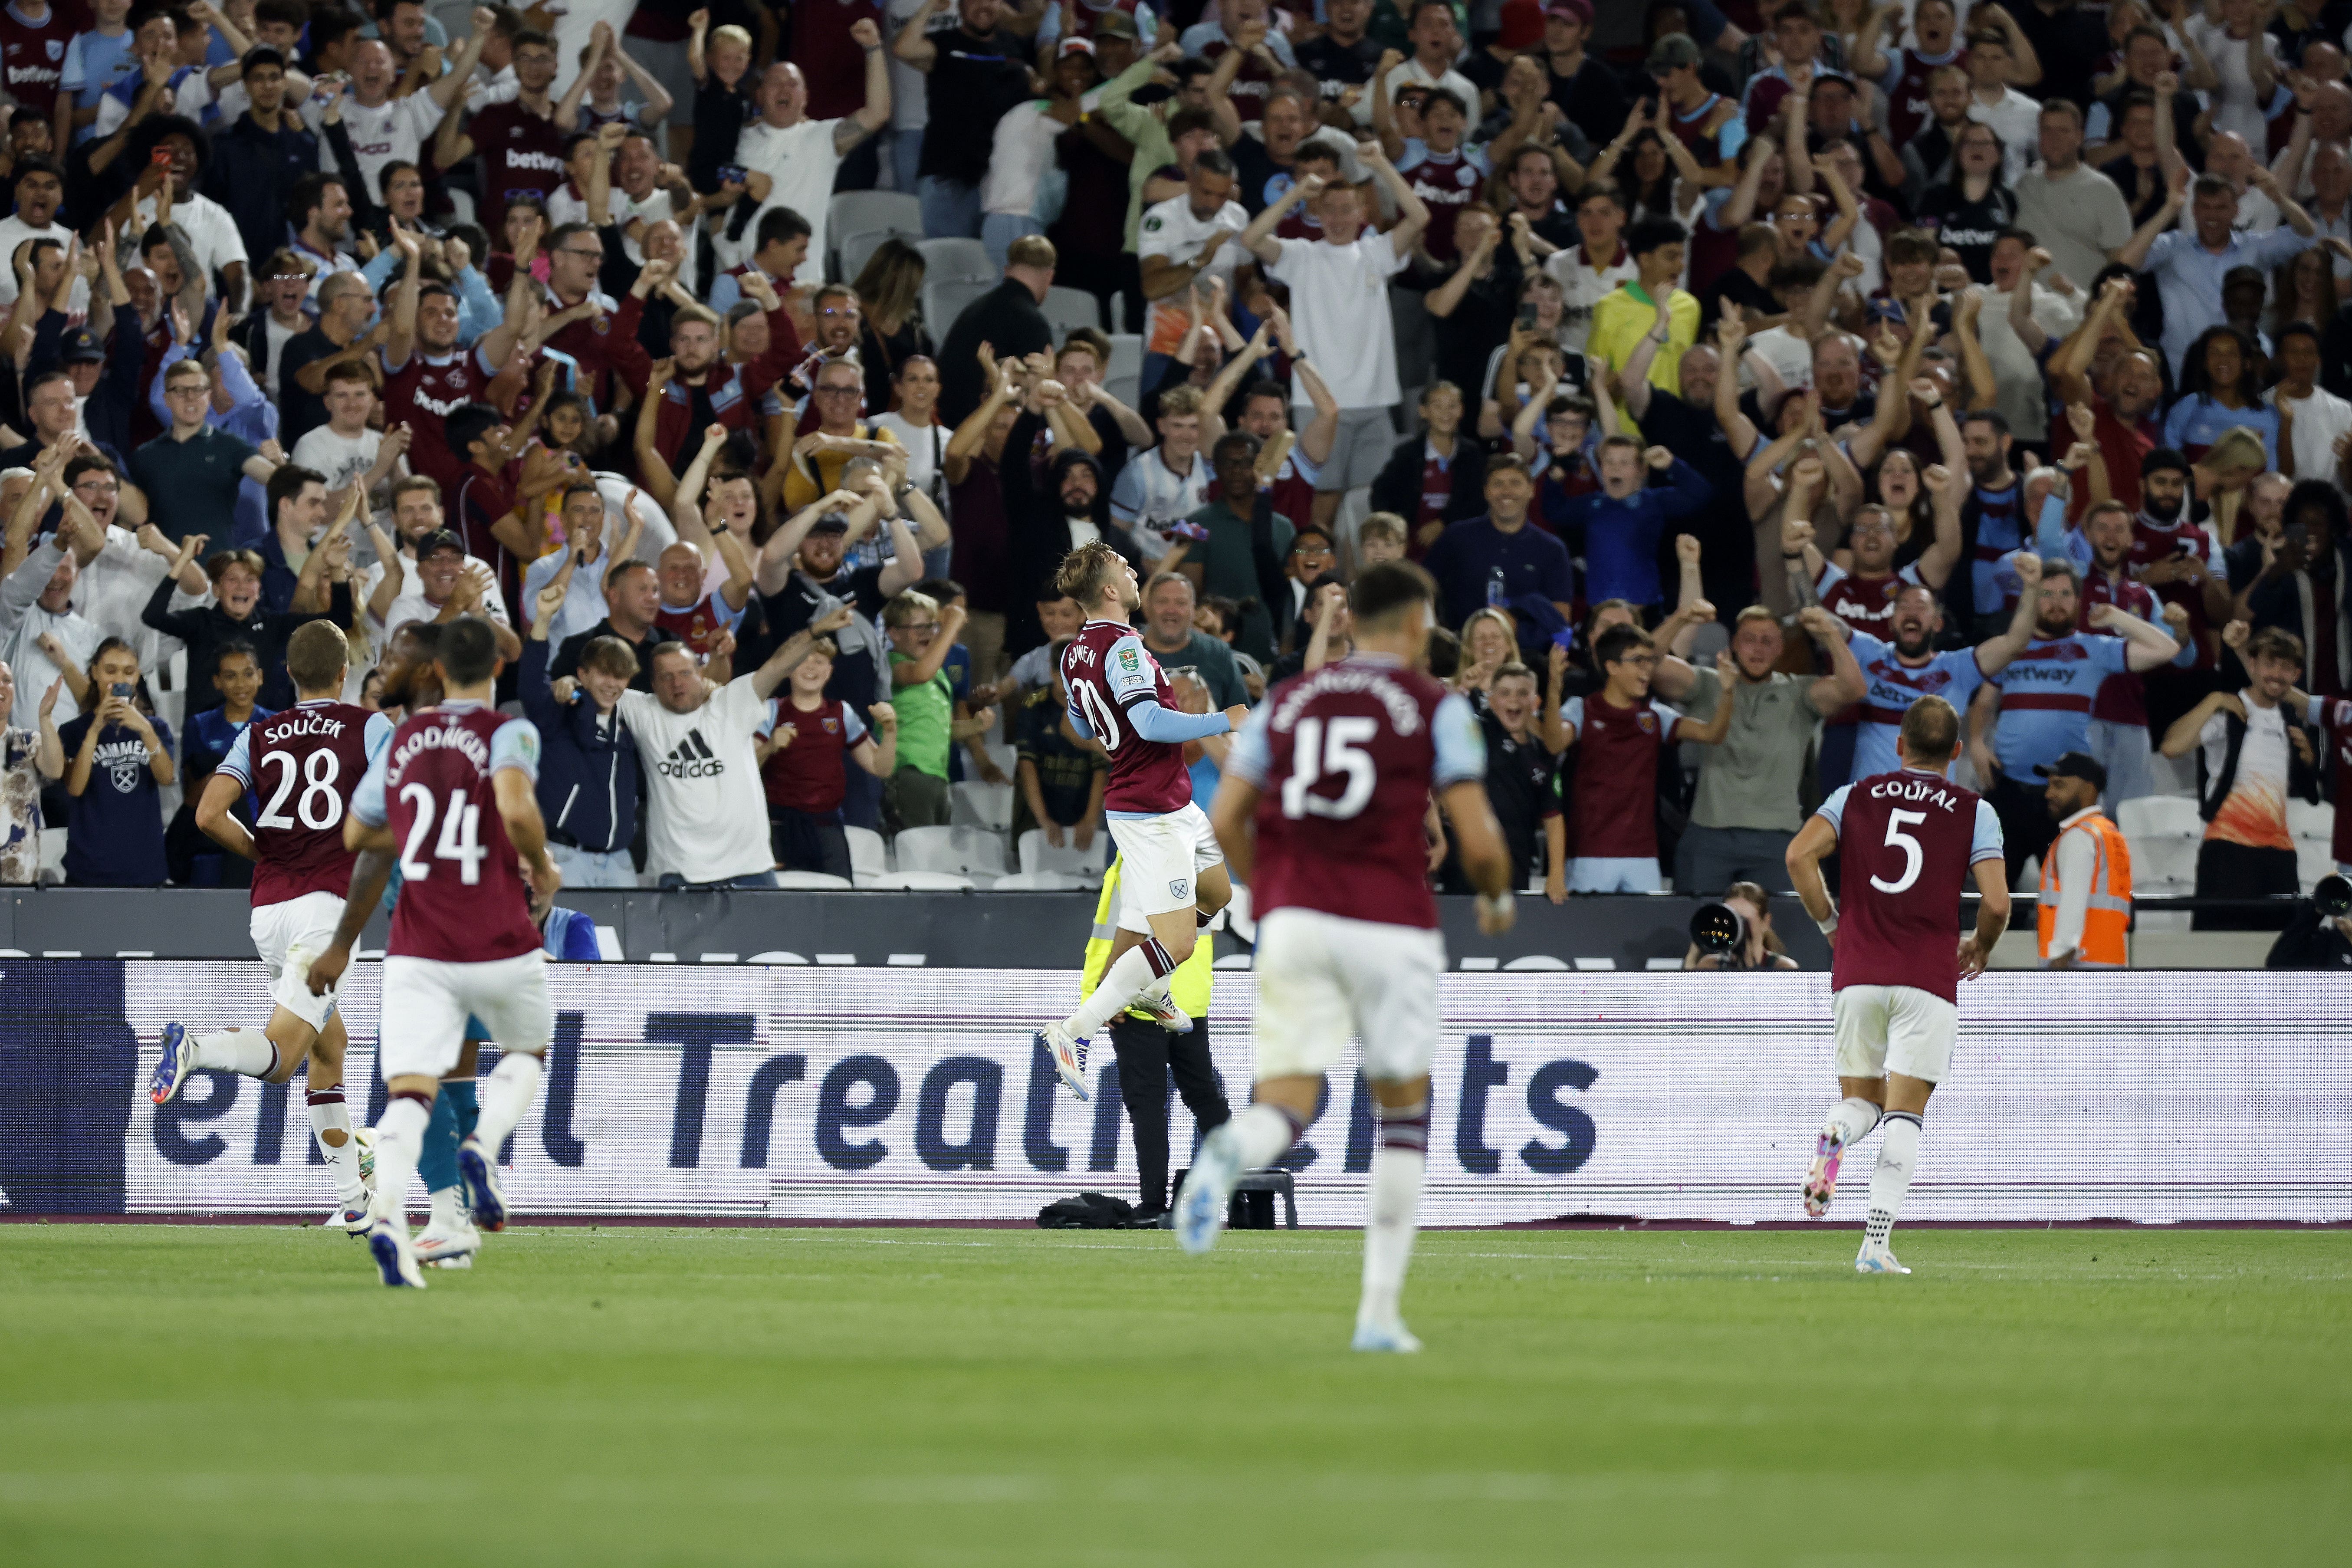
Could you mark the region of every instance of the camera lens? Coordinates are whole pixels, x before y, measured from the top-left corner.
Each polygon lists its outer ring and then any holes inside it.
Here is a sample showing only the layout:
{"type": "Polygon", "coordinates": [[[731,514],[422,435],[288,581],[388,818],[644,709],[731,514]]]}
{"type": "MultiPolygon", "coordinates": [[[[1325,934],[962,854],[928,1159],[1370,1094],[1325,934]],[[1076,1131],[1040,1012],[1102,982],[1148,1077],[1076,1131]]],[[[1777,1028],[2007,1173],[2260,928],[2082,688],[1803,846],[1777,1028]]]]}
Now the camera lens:
{"type": "Polygon", "coordinates": [[[2314,904],[2323,915],[2332,918],[2339,918],[2352,913],[2352,879],[2341,874],[2331,874],[2319,879],[2315,885],[2313,895],[2314,904]]]}
{"type": "Polygon", "coordinates": [[[1704,953],[1725,954],[1735,952],[1744,945],[1746,939],[1745,921],[1738,912],[1722,902],[1703,905],[1693,916],[1689,927],[1690,941],[1704,953]]]}

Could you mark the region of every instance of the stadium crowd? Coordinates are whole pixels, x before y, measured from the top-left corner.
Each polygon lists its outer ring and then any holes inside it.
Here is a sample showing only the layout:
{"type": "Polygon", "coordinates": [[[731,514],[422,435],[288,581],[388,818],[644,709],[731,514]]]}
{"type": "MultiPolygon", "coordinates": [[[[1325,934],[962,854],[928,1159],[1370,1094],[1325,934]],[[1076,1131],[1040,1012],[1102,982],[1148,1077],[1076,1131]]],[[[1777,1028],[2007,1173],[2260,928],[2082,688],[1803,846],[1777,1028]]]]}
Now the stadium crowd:
{"type": "MultiPolygon", "coordinates": [[[[350,639],[354,700],[404,626],[479,612],[499,626],[508,696],[542,731],[541,805],[571,884],[708,886],[854,869],[851,833],[949,826],[960,802],[1067,861],[1102,855],[1103,757],[1067,723],[1055,653],[1078,625],[1051,571],[1074,544],[1104,538],[1139,568],[1146,641],[1195,711],[1226,708],[1347,651],[1349,574],[1402,554],[1432,572],[1445,606],[1441,669],[1482,711],[1496,810],[1530,885],[1550,892],[1788,887],[1781,851],[1823,792],[1887,766],[1903,707],[1933,691],[1968,713],[1967,768],[2000,810],[2016,877],[2054,833],[2041,772],[2072,751],[2101,761],[2108,804],[2196,794],[2200,892],[2294,892],[2308,802],[2352,779],[2352,5],[1659,0],[1599,22],[1590,0],[1330,0],[1286,12],[1260,0],[920,0],[615,6],[564,59],[542,13],[391,0],[16,0],[0,12],[6,134],[0,326],[0,882],[30,883],[61,828],[63,880],[100,887],[236,881],[187,805],[244,725],[290,702],[283,650],[297,626],[326,617],[350,639]],[[769,654],[811,627],[820,652],[753,689],[769,654]]],[[[304,781],[282,780],[247,810],[299,811],[304,781]]],[[[1223,739],[1197,743],[1196,791],[1213,789],[1223,739]]],[[[1433,817],[1432,875],[1465,887],[1433,817]]]]}

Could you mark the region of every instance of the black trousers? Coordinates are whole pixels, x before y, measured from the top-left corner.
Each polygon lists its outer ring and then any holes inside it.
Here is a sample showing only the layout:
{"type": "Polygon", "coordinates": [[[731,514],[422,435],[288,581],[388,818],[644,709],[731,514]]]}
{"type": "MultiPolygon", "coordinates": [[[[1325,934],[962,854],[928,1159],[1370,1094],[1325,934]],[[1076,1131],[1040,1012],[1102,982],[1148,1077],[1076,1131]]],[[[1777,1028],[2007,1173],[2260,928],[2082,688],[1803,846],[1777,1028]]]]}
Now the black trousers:
{"type": "Polygon", "coordinates": [[[2021,782],[2004,773],[1984,795],[1994,807],[2002,829],[2008,884],[2013,889],[2026,860],[2046,855],[2057,834],[2056,820],[2050,816],[2043,788],[2036,782],[2021,782]]]}
{"type": "Polygon", "coordinates": [[[1177,1091],[1203,1134],[1231,1119],[1230,1108],[1210,1057],[1207,1019],[1198,1019],[1190,1034],[1178,1036],[1143,1020],[1121,1014],[1111,1025],[1110,1038],[1118,1059],[1119,1091],[1130,1123],[1137,1156],[1140,1205],[1149,1212],[1166,1209],[1168,1199],[1171,1104],[1169,1089],[1171,1076],[1177,1091]]]}
{"type": "Polygon", "coordinates": [[[789,807],[770,806],[772,851],[778,865],[783,869],[815,872],[848,878],[852,875],[851,857],[838,811],[822,818],[789,807]]]}
{"type": "MultiPolygon", "coordinates": [[[[2295,895],[2300,889],[2296,854],[2291,850],[2251,847],[2210,838],[2200,845],[2197,866],[2195,891],[2199,898],[2256,898],[2278,894],[2295,895]]],[[[2191,918],[2193,931],[2283,931],[2296,911],[2294,906],[2283,902],[2275,913],[2264,910],[2196,910],[2191,918]]]]}

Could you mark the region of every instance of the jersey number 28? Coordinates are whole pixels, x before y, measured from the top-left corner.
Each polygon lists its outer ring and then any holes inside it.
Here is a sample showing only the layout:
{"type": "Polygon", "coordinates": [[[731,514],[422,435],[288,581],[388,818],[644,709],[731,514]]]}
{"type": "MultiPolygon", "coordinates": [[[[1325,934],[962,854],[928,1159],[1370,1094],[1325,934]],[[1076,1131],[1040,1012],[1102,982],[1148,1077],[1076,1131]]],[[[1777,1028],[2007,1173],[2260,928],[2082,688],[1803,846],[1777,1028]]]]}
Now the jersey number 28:
{"type": "Polygon", "coordinates": [[[296,828],[298,816],[300,826],[314,830],[332,829],[342,819],[344,802],[335,787],[340,774],[340,760],[333,752],[318,749],[299,764],[293,753],[275,751],[263,752],[261,763],[277,767],[280,776],[267,804],[256,821],[258,827],[284,830],[296,828]],[[297,786],[299,767],[302,785],[292,816],[285,809],[297,786]]]}
{"type": "MultiPolygon", "coordinates": [[[[430,859],[453,861],[458,865],[460,883],[470,886],[479,883],[481,864],[488,853],[478,843],[479,806],[468,804],[466,790],[455,791],[430,859]]],[[[400,798],[414,807],[415,818],[401,856],[400,868],[405,879],[418,881],[428,879],[433,868],[431,860],[420,859],[417,854],[432,830],[438,804],[432,789],[420,781],[404,786],[400,798]]]]}
{"type": "Polygon", "coordinates": [[[1377,784],[1377,771],[1371,756],[1360,747],[1378,735],[1379,721],[1364,716],[1337,716],[1327,721],[1316,717],[1301,718],[1297,726],[1290,773],[1282,785],[1283,816],[1293,820],[1310,815],[1338,820],[1352,819],[1365,808],[1377,784]],[[1346,785],[1337,798],[1311,793],[1322,777],[1346,775],[1346,785]]]}

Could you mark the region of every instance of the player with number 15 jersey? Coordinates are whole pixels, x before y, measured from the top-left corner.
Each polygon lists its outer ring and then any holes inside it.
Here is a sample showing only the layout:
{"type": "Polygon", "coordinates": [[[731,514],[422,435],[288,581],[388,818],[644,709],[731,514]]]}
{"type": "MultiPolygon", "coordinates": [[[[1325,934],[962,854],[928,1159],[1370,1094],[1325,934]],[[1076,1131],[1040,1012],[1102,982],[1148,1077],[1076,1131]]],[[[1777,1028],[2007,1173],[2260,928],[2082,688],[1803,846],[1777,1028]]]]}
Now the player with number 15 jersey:
{"type": "Polygon", "coordinates": [[[1479,900],[1481,928],[1496,932],[1509,925],[1511,862],[1485,793],[1483,733],[1467,702],[1423,670],[1435,593],[1420,567],[1391,562],[1368,568],[1349,592],[1356,651],[1346,658],[1275,687],[1232,747],[1212,816],[1230,865],[1249,881],[1257,919],[1256,1065],[1252,1103],[1205,1140],[1174,1207],[1181,1245],[1194,1253],[1212,1246],[1238,1177],[1282,1157],[1313,1121],[1351,1034],[1360,1040],[1382,1133],[1371,1164],[1365,1267],[1354,1346],[1370,1352],[1418,1349],[1399,1316],[1399,1297],[1414,1232],[1430,1124],[1430,1071],[1438,1039],[1437,986],[1445,954],[1428,881],[1424,818],[1433,795],[1444,805],[1479,900]]]}

